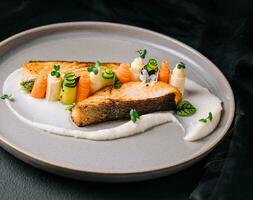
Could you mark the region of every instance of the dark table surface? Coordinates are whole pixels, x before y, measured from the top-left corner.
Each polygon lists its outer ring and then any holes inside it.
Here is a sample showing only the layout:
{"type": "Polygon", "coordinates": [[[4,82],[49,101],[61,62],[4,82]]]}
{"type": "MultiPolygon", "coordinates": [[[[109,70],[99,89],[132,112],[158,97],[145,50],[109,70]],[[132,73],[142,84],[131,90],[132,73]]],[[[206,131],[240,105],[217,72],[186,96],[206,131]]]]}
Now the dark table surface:
{"type": "Polygon", "coordinates": [[[202,161],[185,170],[173,175],[154,180],[135,183],[113,184],[92,183],[73,180],[53,175],[30,166],[15,158],[0,148],[0,200],[15,199],[177,199],[189,199],[204,200],[215,199],[253,199],[253,134],[250,128],[250,121],[253,109],[253,18],[251,14],[253,7],[248,1],[212,0],[178,1],[173,0],[161,1],[106,1],[58,0],[54,1],[46,0],[42,1],[22,0],[0,0],[0,41],[18,32],[34,27],[52,23],[74,21],[105,21],[128,24],[147,28],[173,37],[191,46],[206,56],[218,66],[228,79],[233,89],[236,100],[236,113],[233,125],[225,139],[202,161]]]}

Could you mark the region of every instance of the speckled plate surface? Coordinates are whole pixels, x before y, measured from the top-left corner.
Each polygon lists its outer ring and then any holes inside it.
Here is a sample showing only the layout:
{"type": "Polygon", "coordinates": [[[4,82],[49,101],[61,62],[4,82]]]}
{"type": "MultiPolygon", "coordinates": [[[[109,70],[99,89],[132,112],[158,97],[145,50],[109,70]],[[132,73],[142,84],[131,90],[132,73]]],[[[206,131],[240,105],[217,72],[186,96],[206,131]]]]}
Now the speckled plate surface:
{"type": "Polygon", "coordinates": [[[151,56],[159,59],[168,58],[172,66],[179,61],[185,62],[187,66],[187,76],[207,88],[223,101],[223,111],[221,120],[218,126],[211,135],[198,142],[187,142],[183,140],[183,131],[175,124],[165,124],[152,129],[143,134],[111,141],[93,141],[82,139],[78,139],[50,134],[31,127],[23,123],[11,113],[4,102],[0,101],[0,145],[15,156],[39,168],[62,175],[79,179],[110,182],[117,181],[133,181],[149,179],[170,174],[189,166],[203,157],[223,138],[232,122],[234,114],[234,99],[232,91],[226,79],[213,63],[193,49],[171,38],[151,31],[130,26],[117,24],[96,22],[76,22],[51,25],[32,29],[16,35],[0,43],[0,88],[2,88],[5,78],[14,70],[20,68],[23,63],[29,60],[69,60],[90,61],[97,60],[115,62],[130,62],[136,55],[135,50],[146,48],[151,56]]]}

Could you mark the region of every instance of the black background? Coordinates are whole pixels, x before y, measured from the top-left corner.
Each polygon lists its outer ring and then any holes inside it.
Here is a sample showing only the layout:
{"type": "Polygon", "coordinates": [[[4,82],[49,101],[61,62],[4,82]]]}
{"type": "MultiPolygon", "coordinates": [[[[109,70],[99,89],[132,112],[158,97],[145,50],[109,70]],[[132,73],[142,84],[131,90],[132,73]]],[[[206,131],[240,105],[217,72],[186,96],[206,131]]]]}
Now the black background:
{"type": "Polygon", "coordinates": [[[183,171],[173,175],[150,181],[136,183],[118,184],[107,184],[83,182],[60,177],[42,171],[28,165],[13,157],[8,153],[0,148],[0,200],[13,199],[149,199],[194,199],[198,200],[221,199],[253,199],[253,134],[250,123],[252,113],[253,81],[253,18],[251,14],[253,7],[248,1],[214,0],[182,1],[178,0],[158,1],[113,1],[91,0],[87,1],[75,0],[70,1],[62,0],[56,1],[0,0],[0,41],[18,32],[34,27],[58,22],[79,21],[107,21],[135,25],[166,34],[187,44],[196,49],[206,56],[218,66],[228,79],[233,89],[236,100],[236,113],[234,122],[227,136],[212,153],[199,163],[183,171]]]}

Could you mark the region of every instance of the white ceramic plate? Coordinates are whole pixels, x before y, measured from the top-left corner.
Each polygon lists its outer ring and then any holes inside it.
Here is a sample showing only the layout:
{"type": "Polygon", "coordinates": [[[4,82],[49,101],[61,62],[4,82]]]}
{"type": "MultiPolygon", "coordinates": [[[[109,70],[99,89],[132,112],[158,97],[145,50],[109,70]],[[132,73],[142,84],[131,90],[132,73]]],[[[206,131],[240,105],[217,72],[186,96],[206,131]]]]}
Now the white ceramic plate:
{"type": "Polygon", "coordinates": [[[183,140],[183,131],[175,124],[165,124],[152,129],[143,134],[112,141],[93,141],[60,136],[47,133],[31,127],[23,123],[12,114],[4,102],[0,102],[0,145],[17,157],[33,165],[51,172],[79,179],[98,181],[131,181],[149,179],[169,174],[182,169],[194,163],[205,155],[223,138],[231,124],[234,114],[234,99],[232,91],[226,79],[213,63],[193,49],[169,37],[147,30],[125,25],[96,22],[79,22],[75,23],[67,23],[45,26],[20,33],[0,43],[0,54],[1,58],[0,69],[0,87],[2,88],[4,80],[14,70],[20,68],[21,64],[29,60],[67,60],[90,61],[98,60],[112,62],[127,62],[136,56],[135,50],[146,48],[151,56],[159,59],[168,58],[172,66],[182,60],[187,66],[187,76],[207,88],[223,101],[223,111],[221,120],[218,126],[211,135],[197,142],[187,142],[183,140]]]}

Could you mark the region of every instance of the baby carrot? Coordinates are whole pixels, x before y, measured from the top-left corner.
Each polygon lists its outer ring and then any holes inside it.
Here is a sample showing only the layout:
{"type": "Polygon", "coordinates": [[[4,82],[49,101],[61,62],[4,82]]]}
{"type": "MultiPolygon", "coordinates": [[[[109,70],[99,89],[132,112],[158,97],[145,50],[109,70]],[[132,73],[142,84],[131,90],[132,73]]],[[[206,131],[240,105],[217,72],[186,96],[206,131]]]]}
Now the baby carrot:
{"type": "Polygon", "coordinates": [[[81,77],[80,75],[79,81],[77,85],[77,91],[76,102],[79,102],[85,99],[89,96],[90,92],[90,79],[88,74],[86,72],[84,75],[83,73],[81,77]]]}
{"type": "Polygon", "coordinates": [[[130,69],[130,64],[126,63],[124,63],[120,64],[120,65],[116,71],[116,75],[120,82],[124,83],[129,82],[132,80],[132,75],[130,69]]]}
{"type": "Polygon", "coordinates": [[[34,85],[31,92],[31,96],[35,98],[45,98],[46,94],[47,86],[47,76],[45,74],[41,73],[36,79],[34,83],[34,85]]]}
{"type": "Polygon", "coordinates": [[[169,64],[167,60],[163,60],[161,63],[160,69],[158,77],[158,80],[164,82],[168,83],[170,82],[171,72],[170,74],[169,64]]]}

